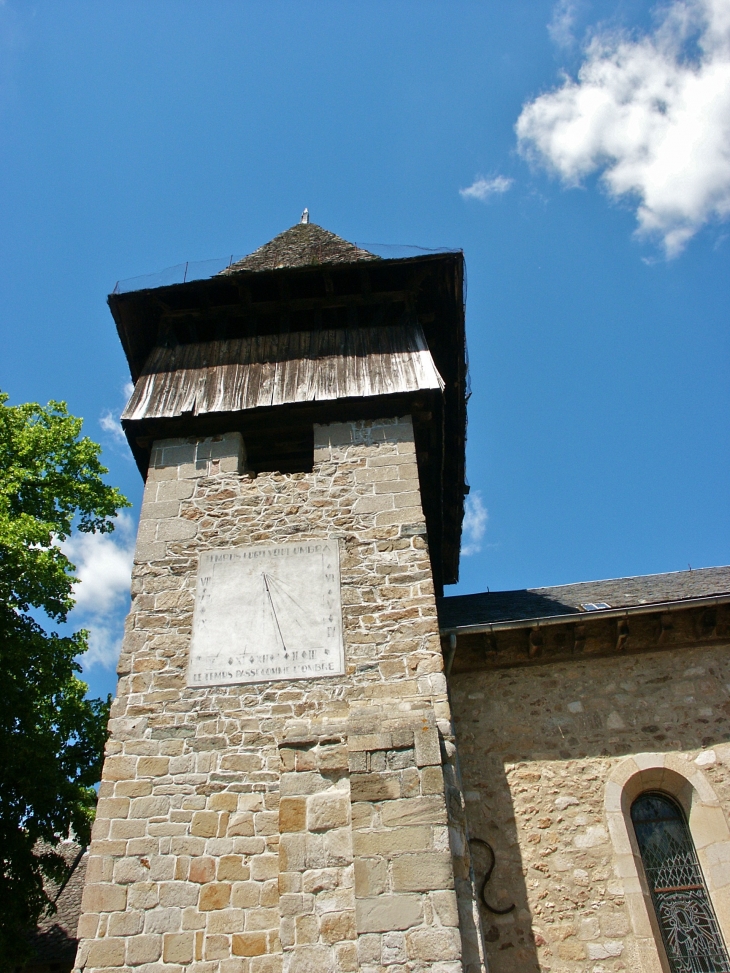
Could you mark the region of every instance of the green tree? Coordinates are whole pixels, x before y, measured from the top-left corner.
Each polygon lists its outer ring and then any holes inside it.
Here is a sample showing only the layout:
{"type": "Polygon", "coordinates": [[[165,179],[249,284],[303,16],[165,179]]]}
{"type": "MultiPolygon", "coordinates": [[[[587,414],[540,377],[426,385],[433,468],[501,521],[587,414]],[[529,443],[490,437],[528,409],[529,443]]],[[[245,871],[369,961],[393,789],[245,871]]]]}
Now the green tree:
{"type": "Polygon", "coordinates": [[[52,905],[44,890],[44,878],[57,882],[65,877],[66,864],[52,847],[72,829],[80,843],[88,842],[96,802],[95,783],[99,781],[110,699],[85,699],[88,686],[77,677],[81,667],[75,659],[87,650],[87,631],[64,636],[48,630],[49,624],[65,622],[73,604],[74,567],[59,546],[74,531],[112,532],[117,509],[130,505],[120,492],[101,480],[107,470],[99,463],[100,446],[81,434],[82,421],[68,414],[65,403],[7,405],[8,394],[0,393],[0,672],[2,679],[0,722],[0,969],[9,969],[24,958],[25,934],[52,905]]]}

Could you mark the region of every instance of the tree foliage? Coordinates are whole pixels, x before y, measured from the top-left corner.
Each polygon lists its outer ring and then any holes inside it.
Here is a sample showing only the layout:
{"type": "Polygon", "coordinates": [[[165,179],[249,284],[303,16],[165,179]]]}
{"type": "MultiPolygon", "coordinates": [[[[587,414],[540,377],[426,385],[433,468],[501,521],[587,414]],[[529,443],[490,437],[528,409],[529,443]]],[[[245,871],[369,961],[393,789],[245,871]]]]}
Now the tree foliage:
{"type": "Polygon", "coordinates": [[[44,878],[54,884],[64,879],[66,863],[52,848],[72,830],[78,841],[88,843],[96,799],[94,786],[100,776],[109,700],[86,700],[87,685],[76,676],[81,670],[76,658],[87,650],[87,633],[82,630],[67,636],[48,630],[49,624],[65,622],[73,604],[74,567],[59,545],[74,531],[111,532],[117,509],[130,505],[119,491],[102,482],[107,469],[99,463],[100,446],[81,434],[82,421],[68,414],[65,403],[7,405],[8,396],[0,392],[0,670],[3,690],[0,714],[0,968],[10,968],[23,958],[24,934],[44,912],[54,907],[44,890],[44,878]]]}

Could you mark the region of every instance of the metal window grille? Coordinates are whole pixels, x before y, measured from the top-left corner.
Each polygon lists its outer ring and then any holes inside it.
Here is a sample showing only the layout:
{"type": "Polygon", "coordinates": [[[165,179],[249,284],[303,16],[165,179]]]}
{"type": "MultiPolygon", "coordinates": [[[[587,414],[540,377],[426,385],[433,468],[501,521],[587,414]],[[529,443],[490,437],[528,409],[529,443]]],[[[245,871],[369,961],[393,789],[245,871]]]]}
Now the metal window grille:
{"type": "Polygon", "coordinates": [[[631,815],[658,922],[672,973],[730,973],[730,960],[707,890],[687,823],[679,806],[667,795],[654,792],[641,794],[632,805],[631,815]]]}

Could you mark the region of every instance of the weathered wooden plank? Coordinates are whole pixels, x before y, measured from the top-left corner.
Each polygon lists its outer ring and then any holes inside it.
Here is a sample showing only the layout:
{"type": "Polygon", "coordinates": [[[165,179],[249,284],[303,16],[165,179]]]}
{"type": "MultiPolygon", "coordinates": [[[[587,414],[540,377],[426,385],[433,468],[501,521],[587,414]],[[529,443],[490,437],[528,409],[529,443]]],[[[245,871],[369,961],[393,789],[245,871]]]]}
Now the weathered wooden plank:
{"type": "Polygon", "coordinates": [[[153,349],[122,417],[128,419],[176,417],[186,412],[207,413],[239,411],[278,404],[350,397],[364,397],[443,387],[419,325],[295,332],[153,349]]]}

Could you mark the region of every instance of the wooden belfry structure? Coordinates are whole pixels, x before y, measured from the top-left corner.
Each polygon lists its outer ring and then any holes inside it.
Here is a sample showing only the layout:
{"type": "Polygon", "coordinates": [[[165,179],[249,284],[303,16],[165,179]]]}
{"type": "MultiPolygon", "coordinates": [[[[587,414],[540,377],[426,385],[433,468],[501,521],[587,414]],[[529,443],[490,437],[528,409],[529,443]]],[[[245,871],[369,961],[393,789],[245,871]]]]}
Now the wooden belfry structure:
{"type": "Polygon", "coordinates": [[[136,968],[207,973],[331,973],[404,967],[453,973],[481,969],[483,957],[434,597],[457,578],[465,483],[466,363],[462,253],[431,253],[403,259],[382,259],[313,224],[303,221],[213,278],[110,296],[109,302],[136,386],[121,420],[146,485],[135,559],[132,606],[127,625],[84,897],[77,968],[92,971],[136,968]]]}

